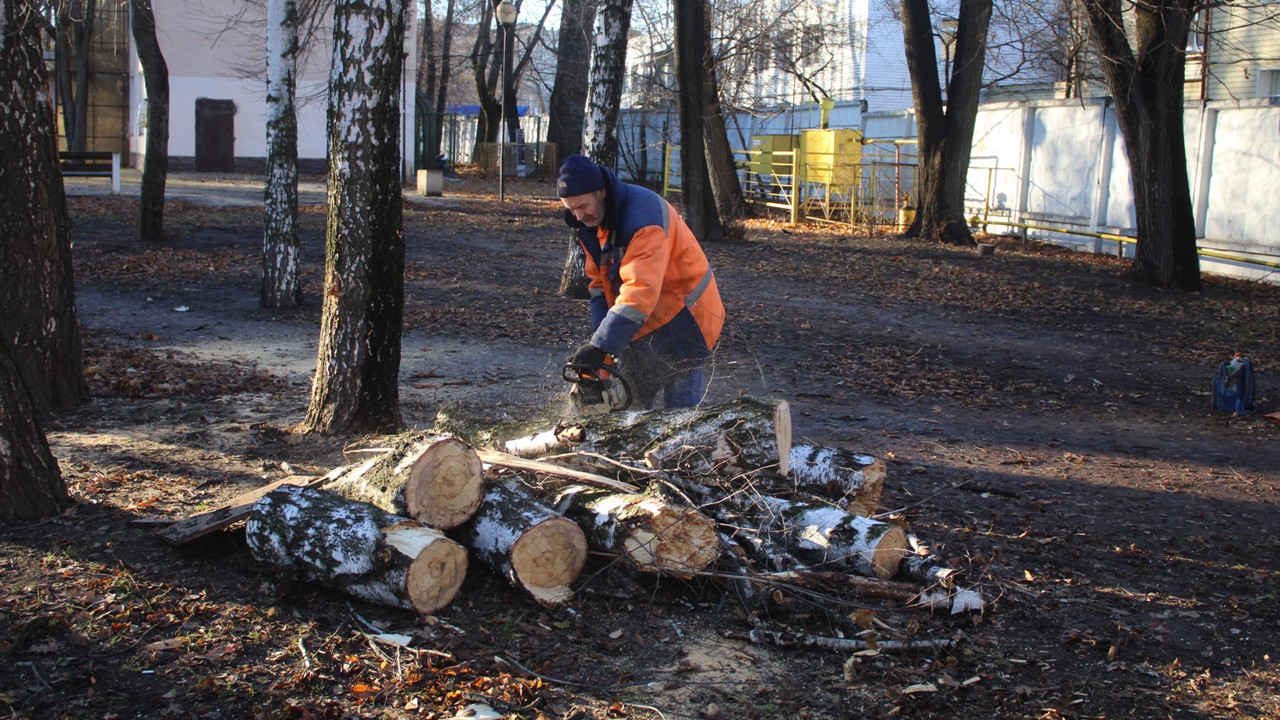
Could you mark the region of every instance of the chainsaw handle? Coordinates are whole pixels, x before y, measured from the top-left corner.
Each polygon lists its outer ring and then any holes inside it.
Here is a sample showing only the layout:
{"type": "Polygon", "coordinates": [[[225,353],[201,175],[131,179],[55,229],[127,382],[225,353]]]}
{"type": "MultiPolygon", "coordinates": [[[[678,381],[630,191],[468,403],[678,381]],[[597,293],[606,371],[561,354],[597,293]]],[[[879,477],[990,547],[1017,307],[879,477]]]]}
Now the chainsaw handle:
{"type": "Polygon", "coordinates": [[[605,369],[596,367],[586,363],[566,363],[562,369],[562,379],[568,382],[579,382],[583,380],[597,380],[602,378],[601,373],[607,373],[605,369]]]}

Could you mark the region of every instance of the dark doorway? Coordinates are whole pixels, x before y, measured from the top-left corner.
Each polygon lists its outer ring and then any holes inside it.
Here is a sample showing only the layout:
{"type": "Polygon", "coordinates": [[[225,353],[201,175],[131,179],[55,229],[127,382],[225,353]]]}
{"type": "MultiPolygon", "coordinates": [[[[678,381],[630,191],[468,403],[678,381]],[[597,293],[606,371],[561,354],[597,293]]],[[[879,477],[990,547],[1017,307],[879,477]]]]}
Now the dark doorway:
{"type": "Polygon", "coordinates": [[[235,140],[234,121],[236,110],[234,101],[203,98],[196,99],[195,156],[195,169],[199,172],[234,172],[234,144],[235,140]]]}

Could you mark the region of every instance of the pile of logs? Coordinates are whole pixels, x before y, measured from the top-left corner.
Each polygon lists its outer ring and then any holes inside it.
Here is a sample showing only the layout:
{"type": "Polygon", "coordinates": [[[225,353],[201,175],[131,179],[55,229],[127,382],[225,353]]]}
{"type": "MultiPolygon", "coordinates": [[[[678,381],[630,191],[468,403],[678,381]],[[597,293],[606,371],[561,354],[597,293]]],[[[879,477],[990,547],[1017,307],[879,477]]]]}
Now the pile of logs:
{"type": "Polygon", "coordinates": [[[368,459],[336,469],[310,488],[287,484],[268,492],[252,505],[245,533],[254,557],[290,575],[380,603],[429,614],[449,604],[459,590],[471,559],[478,560],[547,608],[568,604],[590,548],[604,553],[636,572],[730,579],[738,597],[760,600],[771,585],[856,587],[881,597],[919,600],[954,583],[954,571],[936,559],[913,552],[903,526],[875,519],[885,475],[885,462],[872,456],[825,447],[792,444],[788,403],[744,399],[686,409],[616,412],[593,417],[489,425],[441,413],[434,428],[390,438],[383,447],[366,449],[368,459]]]}

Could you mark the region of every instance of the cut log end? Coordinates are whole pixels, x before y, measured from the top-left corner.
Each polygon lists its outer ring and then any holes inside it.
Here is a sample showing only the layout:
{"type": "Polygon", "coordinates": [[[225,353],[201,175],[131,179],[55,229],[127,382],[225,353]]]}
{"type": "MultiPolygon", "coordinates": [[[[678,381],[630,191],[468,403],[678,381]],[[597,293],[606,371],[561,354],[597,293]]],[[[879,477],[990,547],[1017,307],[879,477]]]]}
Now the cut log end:
{"type": "Polygon", "coordinates": [[[896,575],[903,560],[910,553],[908,540],[905,531],[897,526],[890,526],[884,532],[876,544],[871,554],[870,563],[876,577],[882,580],[886,580],[896,575]]]}
{"type": "Polygon", "coordinates": [[[401,525],[383,529],[387,542],[414,559],[407,568],[405,581],[407,598],[415,611],[424,614],[431,614],[449,604],[456,595],[464,581],[468,565],[467,551],[459,544],[443,536],[435,529],[413,523],[405,523],[401,525]]]}
{"type": "Polygon", "coordinates": [[[643,529],[637,528],[623,541],[623,550],[637,567],[670,572],[678,576],[703,570],[712,565],[720,556],[719,537],[716,522],[694,510],[664,503],[656,508],[643,529]]]}
{"type": "Polygon", "coordinates": [[[464,442],[455,438],[448,438],[433,443],[414,462],[405,483],[405,502],[409,515],[438,528],[447,529],[456,527],[467,521],[476,511],[483,499],[482,464],[476,452],[464,442]]]}
{"type": "Polygon", "coordinates": [[[542,605],[556,607],[568,601],[573,593],[569,587],[582,571],[587,557],[587,541],[581,528],[570,520],[557,517],[539,523],[525,532],[515,544],[510,555],[511,567],[517,579],[542,605]]]}

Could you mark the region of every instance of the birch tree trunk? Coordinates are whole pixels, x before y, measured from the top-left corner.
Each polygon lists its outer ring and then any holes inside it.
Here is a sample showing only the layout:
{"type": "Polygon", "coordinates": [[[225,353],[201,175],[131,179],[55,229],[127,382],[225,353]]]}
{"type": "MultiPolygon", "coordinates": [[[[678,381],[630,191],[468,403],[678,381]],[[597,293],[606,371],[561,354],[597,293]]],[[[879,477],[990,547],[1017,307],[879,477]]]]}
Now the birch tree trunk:
{"type": "Polygon", "coordinates": [[[697,511],[651,495],[620,493],[579,485],[564,487],[554,495],[553,504],[564,515],[577,523],[592,543],[618,555],[630,566],[645,572],[663,572],[685,577],[711,566],[720,556],[720,540],[716,522],[697,511]]]}
{"type": "Polygon", "coordinates": [[[764,529],[783,533],[788,539],[786,546],[792,553],[813,567],[831,566],[851,569],[869,577],[888,579],[895,575],[908,551],[907,535],[900,527],[847,513],[831,506],[789,500],[766,496],[754,496],[742,504],[743,514],[761,524],[764,529]]]}
{"type": "Polygon", "coordinates": [[[410,519],[391,514],[367,504],[350,501],[319,490],[287,485],[268,494],[256,503],[246,526],[246,541],[255,558],[304,579],[376,603],[431,614],[451,602],[465,578],[468,561],[466,551],[439,531],[410,519]]]}
{"type": "Polygon", "coordinates": [[[145,241],[164,241],[164,211],[168,164],[169,114],[169,72],[156,35],[156,23],[151,0],[130,0],[131,12],[131,26],[139,61],[142,66],[147,106],[147,127],[141,184],[137,230],[139,239],[145,241]]]}
{"type": "Polygon", "coordinates": [[[400,437],[388,452],[350,469],[322,488],[352,500],[369,503],[385,511],[406,516],[440,529],[450,529],[465,523],[476,512],[483,498],[484,488],[481,461],[473,449],[460,440],[421,433],[400,437]]]}
{"type": "Polygon", "coordinates": [[[331,434],[350,432],[393,433],[401,424],[398,395],[405,261],[399,157],[401,54],[405,29],[405,6],[398,0],[340,0],[335,7],[333,59],[328,118],[329,163],[325,277],[317,366],[303,431],[331,434]]]}
{"type": "Polygon", "coordinates": [[[296,60],[298,49],[298,13],[295,0],[267,0],[267,120],[266,124],[267,164],[264,192],[264,244],[263,248],[261,302],[265,308],[297,307],[302,301],[298,267],[299,233],[297,225],[298,199],[297,124],[295,108],[296,60]]]}
{"type": "Polygon", "coordinates": [[[853,453],[838,449],[811,445],[796,445],[791,448],[789,477],[795,491],[818,496],[844,505],[847,512],[854,515],[869,516],[874,515],[879,503],[886,474],[886,467],[884,461],[867,454],[853,453]]]}
{"type": "Polygon", "coordinates": [[[73,277],[70,221],[58,163],[56,130],[41,47],[40,15],[36,4],[23,0],[3,0],[3,29],[0,33],[0,90],[4,97],[0,123],[0,253],[0,333],[8,344],[22,381],[15,386],[27,388],[37,416],[53,408],[74,408],[87,399],[73,277]]]}
{"type": "Polygon", "coordinates": [[[454,535],[482,561],[508,579],[512,584],[525,590],[539,603],[548,607],[560,607],[572,598],[571,584],[581,572],[586,560],[587,542],[583,531],[574,523],[545,505],[514,479],[491,483],[486,486],[485,498],[479,510],[467,524],[454,531],[454,535]]]}
{"type": "Polygon", "coordinates": [[[603,0],[597,13],[594,35],[595,44],[592,50],[586,113],[583,135],[583,147],[586,155],[602,167],[614,168],[617,158],[617,130],[620,100],[625,79],[625,65],[633,0],[603,0]]]}

